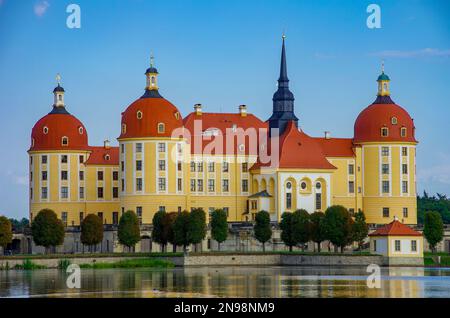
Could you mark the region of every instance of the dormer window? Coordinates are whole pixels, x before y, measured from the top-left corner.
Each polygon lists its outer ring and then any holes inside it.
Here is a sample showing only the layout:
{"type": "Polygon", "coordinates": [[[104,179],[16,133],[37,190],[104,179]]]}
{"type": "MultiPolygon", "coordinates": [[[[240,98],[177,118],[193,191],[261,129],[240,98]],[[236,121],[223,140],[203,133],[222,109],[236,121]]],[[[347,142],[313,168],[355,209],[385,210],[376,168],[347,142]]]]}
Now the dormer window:
{"type": "Polygon", "coordinates": [[[396,117],[392,117],[391,120],[391,124],[393,125],[395,125],[399,122],[398,121],[396,117]]]}
{"type": "Polygon", "coordinates": [[[388,137],[389,133],[388,128],[386,127],[382,127],[381,130],[381,136],[384,137],[388,137]]]}
{"type": "Polygon", "coordinates": [[[45,126],[43,128],[43,132],[44,134],[48,134],[49,129],[47,128],[49,127],[45,126]]]}
{"type": "Polygon", "coordinates": [[[110,155],[108,154],[107,153],[104,157],[105,160],[108,161],[110,160],[110,155]]]}
{"type": "Polygon", "coordinates": [[[64,136],[63,138],[62,136],[62,146],[68,146],[69,142],[69,141],[68,137],[64,136]]]}
{"type": "Polygon", "coordinates": [[[158,134],[159,132],[160,134],[165,132],[165,127],[164,123],[158,123],[158,128],[157,126],[158,130],[158,134]]]}
{"type": "Polygon", "coordinates": [[[180,116],[179,112],[175,112],[175,114],[174,115],[177,120],[181,117],[180,116]]]}
{"type": "Polygon", "coordinates": [[[400,131],[401,135],[401,137],[406,137],[407,135],[407,129],[406,127],[402,127],[400,131]]]}
{"type": "Polygon", "coordinates": [[[143,115],[142,111],[137,111],[137,119],[142,119],[143,115]]]}
{"type": "Polygon", "coordinates": [[[31,143],[31,147],[34,147],[35,143],[35,139],[33,138],[32,137],[31,143]]]}
{"type": "Polygon", "coordinates": [[[245,145],[244,144],[240,144],[238,148],[240,152],[244,152],[245,150],[245,145]]]}
{"type": "Polygon", "coordinates": [[[79,129],[79,134],[82,135],[84,131],[83,127],[79,127],[78,131],[79,129]]]}
{"type": "Polygon", "coordinates": [[[126,124],[122,124],[122,134],[125,134],[126,132],[126,124]]]}

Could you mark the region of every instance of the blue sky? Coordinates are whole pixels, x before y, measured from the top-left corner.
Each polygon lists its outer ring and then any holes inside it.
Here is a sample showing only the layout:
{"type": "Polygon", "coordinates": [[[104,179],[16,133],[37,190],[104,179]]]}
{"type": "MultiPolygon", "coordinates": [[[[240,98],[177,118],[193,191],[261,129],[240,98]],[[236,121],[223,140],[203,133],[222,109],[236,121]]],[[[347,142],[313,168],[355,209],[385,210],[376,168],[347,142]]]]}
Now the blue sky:
{"type": "Polygon", "coordinates": [[[417,158],[418,191],[450,193],[450,140],[448,130],[450,111],[450,2],[409,0],[399,1],[277,1],[259,0],[157,1],[131,0],[127,1],[59,0],[0,0],[0,150],[0,213],[13,217],[28,216],[27,158],[31,129],[36,121],[50,111],[56,72],[60,72],[66,93],[66,108],[86,125],[91,145],[100,145],[105,138],[115,142],[120,130],[120,113],[133,101],[142,94],[145,83],[144,72],[149,63],[150,52],[154,53],[159,74],[160,93],[176,105],[185,117],[196,103],[203,103],[205,111],[237,111],[238,104],[247,104],[250,111],[265,120],[269,117],[278,74],[282,31],[286,33],[288,67],[291,89],[295,95],[295,108],[302,128],[312,136],[321,136],[326,129],[336,137],[352,137],[354,121],[360,111],[374,100],[381,59],[385,60],[386,73],[391,77],[392,100],[407,109],[415,121],[419,142],[417,158]],[[366,27],[367,7],[371,2],[381,6],[381,29],[370,29],[366,27]],[[66,8],[71,2],[81,6],[81,29],[68,29],[66,8]]]}

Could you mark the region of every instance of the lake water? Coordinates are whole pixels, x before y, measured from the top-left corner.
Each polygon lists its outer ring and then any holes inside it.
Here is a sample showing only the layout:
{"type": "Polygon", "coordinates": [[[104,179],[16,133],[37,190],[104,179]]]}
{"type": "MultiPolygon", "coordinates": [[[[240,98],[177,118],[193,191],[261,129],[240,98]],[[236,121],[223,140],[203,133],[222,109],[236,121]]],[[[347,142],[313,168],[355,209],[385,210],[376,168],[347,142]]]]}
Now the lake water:
{"type": "Polygon", "coordinates": [[[212,267],[161,269],[121,269],[81,270],[81,289],[70,289],[66,287],[67,273],[56,269],[27,271],[0,271],[0,297],[284,297],[423,297],[450,297],[450,269],[398,268],[381,268],[381,289],[369,289],[366,284],[367,275],[366,268],[357,267],[212,267]]]}

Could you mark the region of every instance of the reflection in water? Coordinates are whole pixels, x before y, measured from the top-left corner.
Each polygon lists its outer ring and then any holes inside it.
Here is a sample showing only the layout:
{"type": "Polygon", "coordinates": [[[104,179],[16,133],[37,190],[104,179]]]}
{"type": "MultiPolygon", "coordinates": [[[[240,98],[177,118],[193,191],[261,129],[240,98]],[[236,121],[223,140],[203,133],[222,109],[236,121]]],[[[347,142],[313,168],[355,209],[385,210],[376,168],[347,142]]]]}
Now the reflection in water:
{"type": "Polygon", "coordinates": [[[0,297],[273,297],[381,297],[385,298],[424,297],[450,297],[450,269],[396,268],[382,268],[382,281],[380,289],[369,289],[366,284],[367,275],[365,267],[197,267],[192,268],[158,269],[106,269],[98,270],[86,269],[81,272],[81,289],[67,289],[66,284],[67,275],[61,270],[9,271],[0,271],[0,297]]]}

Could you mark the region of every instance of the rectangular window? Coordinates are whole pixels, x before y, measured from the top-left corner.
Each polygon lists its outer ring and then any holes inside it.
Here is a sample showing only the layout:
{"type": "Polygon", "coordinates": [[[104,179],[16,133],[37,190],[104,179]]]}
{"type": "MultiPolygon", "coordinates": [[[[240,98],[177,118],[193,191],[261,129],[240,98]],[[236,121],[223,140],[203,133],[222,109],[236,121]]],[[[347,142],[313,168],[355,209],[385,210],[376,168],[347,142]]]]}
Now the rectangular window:
{"type": "Polygon", "coordinates": [[[196,163],[193,161],[191,161],[190,164],[190,170],[191,172],[195,172],[196,168],[196,163]]]}
{"type": "Polygon", "coordinates": [[[68,180],[68,172],[64,170],[62,171],[61,172],[61,180],[68,180]]]}
{"type": "Polygon", "coordinates": [[[136,160],[136,171],[141,171],[142,169],[142,161],[140,160],[136,160]]]}
{"type": "Polygon", "coordinates": [[[66,155],[62,155],[61,158],[61,163],[67,163],[68,161],[68,156],[66,155]]]}
{"type": "Polygon", "coordinates": [[[222,192],[229,192],[229,180],[227,179],[223,179],[222,182],[222,192]]]}
{"type": "Polygon", "coordinates": [[[62,188],[61,186],[61,198],[66,199],[68,198],[68,187],[63,186],[62,188]]]}
{"type": "Polygon", "coordinates": [[[245,162],[243,163],[242,164],[242,172],[244,173],[248,172],[248,164],[249,163],[245,162]]]}
{"type": "Polygon", "coordinates": [[[104,175],[103,171],[97,171],[97,177],[98,181],[103,181],[104,177],[104,175]]]}
{"type": "Polygon", "coordinates": [[[104,222],[103,217],[103,212],[98,212],[97,215],[102,221],[102,224],[104,222]]]}
{"type": "Polygon", "coordinates": [[[395,240],[395,250],[396,252],[400,252],[401,250],[401,244],[400,240],[395,240]]]}
{"type": "Polygon", "coordinates": [[[113,171],[113,180],[116,181],[118,180],[118,171],[113,171]]]}
{"type": "Polygon", "coordinates": [[[123,154],[125,149],[124,148],[124,144],[121,144],[121,153],[123,154]]]}
{"type": "Polygon", "coordinates": [[[41,198],[43,199],[47,199],[48,196],[47,187],[42,187],[41,190],[41,198]]]}
{"type": "Polygon", "coordinates": [[[226,214],[228,218],[229,214],[229,208],[228,207],[224,207],[223,210],[226,214]]]}
{"type": "Polygon", "coordinates": [[[177,171],[182,171],[182,162],[178,162],[177,165],[177,171]]]}
{"type": "Polygon", "coordinates": [[[203,162],[198,162],[197,165],[197,171],[199,172],[203,172],[203,162]]]}
{"type": "Polygon", "coordinates": [[[30,182],[34,181],[33,180],[33,172],[30,172],[30,182]]]}
{"type": "Polygon", "coordinates": [[[408,165],[406,164],[402,164],[402,172],[403,174],[407,174],[408,172],[408,165]]]}
{"type": "Polygon", "coordinates": [[[42,171],[42,180],[45,181],[47,180],[47,171],[42,171]]]}
{"type": "Polygon", "coordinates": [[[376,252],[377,250],[377,240],[373,240],[373,251],[376,252]]]}
{"type": "Polygon", "coordinates": [[[113,187],[113,198],[118,198],[118,187],[113,187]]]}
{"type": "Polygon", "coordinates": [[[141,153],[142,151],[142,143],[137,143],[135,144],[136,150],[137,153],[141,153]]]}
{"type": "Polygon", "coordinates": [[[33,197],[33,188],[30,188],[30,198],[32,201],[33,197]]]}
{"type": "Polygon", "coordinates": [[[355,192],[354,181],[349,181],[348,184],[349,189],[349,193],[353,194],[355,192]]]}
{"type": "Polygon", "coordinates": [[[390,213],[389,209],[388,207],[384,207],[382,210],[383,217],[388,218],[390,213]]]}
{"type": "Polygon", "coordinates": [[[79,223],[81,224],[83,222],[84,218],[84,213],[83,212],[79,212],[79,223]]]}
{"type": "Polygon", "coordinates": [[[97,190],[97,197],[99,198],[103,198],[103,187],[98,187],[97,190]]]}
{"type": "Polygon", "coordinates": [[[404,218],[408,218],[408,209],[409,208],[405,207],[403,209],[403,216],[404,218]]]}
{"type": "Polygon", "coordinates": [[[382,174],[389,174],[389,164],[382,164],[382,174]]]}
{"type": "Polygon", "coordinates": [[[158,165],[159,171],[165,171],[165,160],[159,160],[158,165]]]}
{"type": "Polygon", "coordinates": [[[119,221],[118,212],[113,212],[112,215],[112,221],[114,225],[117,225],[119,221]]]}
{"type": "Polygon", "coordinates": [[[223,162],[222,165],[222,172],[229,172],[229,163],[227,162],[223,162]]]}
{"type": "Polygon", "coordinates": [[[291,209],[292,207],[292,194],[290,193],[286,193],[286,209],[291,209]]]}
{"type": "Polygon", "coordinates": [[[179,178],[177,180],[177,188],[180,193],[182,190],[182,180],[183,179],[179,178]]]}
{"type": "Polygon", "coordinates": [[[389,193],[390,185],[389,186],[389,181],[382,181],[382,193],[389,193]]]}
{"type": "Polygon", "coordinates": [[[136,178],[136,191],[142,191],[142,178],[136,178]]]}
{"type": "Polygon", "coordinates": [[[210,192],[214,192],[215,190],[215,188],[214,184],[215,180],[213,179],[208,179],[208,191],[210,192]]]}
{"type": "Polygon", "coordinates": [[[124,179],[121,179],[121,190],[122,192],[125,191],[125,184],[124,179]]]}
{"type": "Polygon", "coordinates": [[[166,189],[166,179],[164,178],[158,178],[158,187],[159,191],[165,191],[166,189]]]}
{"type": "Polygon", "coordinates": [[[84,187],[79,187],[79,197],[80,199],[84,199],[84,187]]]}
{"type": "Polygon", "coordinates": [[[66,225],[67,227],[68,213],[66,212],[62,212],[61,215],[61,219],[65,227],[66,225]]]}
{"type": "Polygon", "coordinates": [[[47,155],[42,155],[41,160],[42,164],[47,164],[47,155]]]}
{"type": "Polygon", "coordinates": [[[215,166],[214,162],[208,162],[208,172],[214,172],[215,170],[215,166]]]}
{"type": "Polygon", "coordinates": [[[143,207],[140,206],[136,207],[136,212],[138,219],[140,225],[142,225],[142,208],[143,207]]]}
{"type": "Polygon", "coordinates": [[[256,210],[257,208],[257,200],[253,200],[252,202],[251,200],[251,208],[252,210],[256,210]]]}
{"type": "Polygon", "coordinates": [[[123,173],[124,169],[124,161],[121,161],[121,170],[123,173]]]}
{"type": "Polygon", "coordinates": [[[244,180],[242,180],[242,192],[248,192],[248,180],[246,179],[244,180]]]}
{"type": "Polygon", "coordinates": [[[165,152],[166,150],[166,148],[165,143],[158,143],[158,152],[165,152]]]}
{"type": "Polygon", "coordinates": [[[382,156],[389,156],[389,147],[382,147],[382,156]]]}
{"type": "Polygon", "coordinates": [[[197,182],[197,191],[199,192],[203,192],[203,181],[202,179],[198,179],[197,182]]]}
{"type": "Polygon", "coordinates": [[[177,144],[177,151],[178,155],[182,155],[183,153],[183,149],[182,144],[178,143],[177,144]]]}
{"type": "Polygon", "coordinates": [[[165,212],[166,210],[165,206],[159,206],[159,211],[161,212],[165,212]]]}
{"type": "Polygon", "coordinates": [[[190,182],[190,190],[191,192],[195,192],[196,190],[196,181],[195,179],[191,179],[190,182]]]}
{"type": "Polygon", "coordinates": [[[408,181],[402,181],[402,193],[408,193],[408,181]]]}
{"type": "Polygon", "coordinates": [[[415,240],[411,240],[411,251],[413,252],[417,252],[417,241],[415,240]]]}
{"type": "Polygon", "coordinates": [[[79,163],[82,164],[84,163],[84,156],[83,155],[79,155],[79,163]]]}
{"type": "Polygon", "coordinates": [[[348,174],[350,175],[354,175],[354,164],[349,164],[348,167],[348,174]]]}
{"type": "Polygon", "coordinates": [[[79,171],[79,177],[80,181],[83,181],[84,179],[84,171],[79,171]]]}
{"type": "Polygon", "coordinates": [[[406,147],[402,147],[402,156],[407,156],[408,154],[408,148],[406,147]]]}
{"type": "Polygon", "coordinates": [[[321,193],[316,193],[316,210],[321,210],[322,208],[322,198],[321,193]]]}

